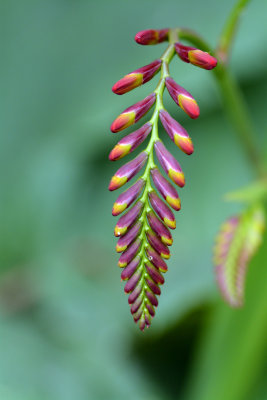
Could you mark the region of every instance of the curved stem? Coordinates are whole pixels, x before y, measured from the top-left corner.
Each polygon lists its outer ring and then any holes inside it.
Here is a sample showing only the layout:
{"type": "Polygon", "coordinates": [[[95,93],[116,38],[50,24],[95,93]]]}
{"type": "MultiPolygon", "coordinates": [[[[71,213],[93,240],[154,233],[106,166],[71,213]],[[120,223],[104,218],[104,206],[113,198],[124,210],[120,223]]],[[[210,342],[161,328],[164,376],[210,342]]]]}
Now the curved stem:
{"type": "Polygon", "coordinates": [[[241,15],[244,9],[250,0],[239,0],[231,12],[231,13],[227,20],[222,32],[217,49],[217,54],[221,62],[225,64],[228,60],[230,51],[234,38],[241,15]]]}

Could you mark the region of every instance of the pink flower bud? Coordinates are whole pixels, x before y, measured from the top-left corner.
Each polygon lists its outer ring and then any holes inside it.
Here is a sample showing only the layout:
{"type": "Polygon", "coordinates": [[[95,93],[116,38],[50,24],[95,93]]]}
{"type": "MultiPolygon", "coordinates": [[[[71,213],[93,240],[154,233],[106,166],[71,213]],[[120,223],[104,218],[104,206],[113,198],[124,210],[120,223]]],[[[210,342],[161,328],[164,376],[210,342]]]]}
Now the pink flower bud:
{"type": "Polygon", "coordinates": [[[126,109],[114,120],[110,128],[112,132],[118,132],[132,125],[142,118],[149,110],[152,106],[154,103],[156,99],[156,97],[155,93],[152,93],[143,100],[140,101],[126,109]]]}
{"type": "Polygon", "coordinates": [[[161,294],[161,290],[157,284],[149,277],[146,277],[145,280],[147,284],[154,294],[159,295],[161,294]]]}
{"type": "Polygon", "coordinates": [[[176,228],[176,223],[175,218],[173,213],[165,203],[159,198],[155,192],[156,191],[153,191],[149,193],[149,197],[151,205],[155,211],[162,220],[169,228],[174,229],[176,228]]]}
{"type": "Polygon", "coordinates": [[[158,301],[156,297],[152,292],[153,291],[147,290],[146,289],[145,294],[146,296],[153,306],[157,307],[158,305],[158,301]]]}
{"type": "Polygon", "coordinates": [[[153,280],[156,284],[163,284],[164,282],[164,278],[156,267],[148,261],[148,262],[145,263],[146,269],[148,273],[153,280]]]}
{"type": "Polygon", "coordinates": [[[151,131],[152,127],[151,123],[147,122],[149,123],[144,124],[142,127],[121,139],[113,149],[110,154],[109,158],[112,162],[121,158],[135,150],[147,137],[151,131]]]}
{"type": "Polygon", "coordinates": [[[168,40],[168,35],[169,29],[165,29],[157,30],[149,29],[151,30],[144,30],[137,33],[135,37],[135,41],[139,44],[144,45],[151,45],[160,43],[168,40]]]}
{"type": "Polygon", "coordinates": [[[151,63],[130,73],[125,76],[120,80],[112,86],[112,91],[117,94],[120,95],[124,94],[137,87],[147,82],[152,79],[159,70],[161,66],[162,61],[159,59],[151,63]]]}
{"type": "Polygon", "coordinates": [[[188,92],[176,83],[172,78],[168,77],[167,77],[165,81],[167,89],[168,89],[169,93],[178,106],[179,106],[193,119],[197,118],[198,117],[200,112],[197,104],[195,100],[189,92],[188,92]]]}
{"type": "Polygon", "coordinates": [[[121,216],[116,225],[114,231],[115,236],[121,236],[125,234],[128,230],[128,229],[136,220],[140,214],[142,209],[143,209],[144,204],[140,201],[138,201],[129,211],[122,216],[121,216]]]}
{"type": "Polygon", "coordinates": [[[149,224],[154,232],[161,238],[162,242],[168,246],[172,245],[173,241],[172,236],[168,229],[165,226],[156,216],[153,211],[151,211],[147,213],[147,217],[149,224]]]}
{"type": "Polygon", "coordinates": [[[194,150],[192,141],[185,129],[175,120],[170,116],[168,112],[164,110],[160,110],[160,113],[159,113],[162,124],[173,142],[184,152],[189,155],[193,153],[194,150]]]}
{"type": "Polygon", "coordinates": [[[179,163],[166,148],[160,140],[158,140],[154,145],[157,157],[161,165],[164,170],[172,180],[172,181],[178,185],[178,186],[183,187],[185,183],[185,178],[179,163]]]}
{"type": "Polygon", "coordinates": [[[141,240],[137,239],[127,248],[127,250],[122,253],[119,259],[118,263],[119,267],[126,267],[132,260],[138,251],[141,244],[141,240]]]}
{"type": "Polygon", "coordinates": [[[140,231],[142,226],[141,222],[138,221],[136,224],[134,224],[128,232],[118,240],[116,247],[116,251],[118,252],[122,252],[126,250],[131,243],[135,240],[138,235],[140,231]]]}
{"type": "Polygon", "coordinates": [[[135,288],[137,284],[140,279],[142,274],[140,270],[136,270],[136,271],[127,282],[124,289],[125,293],[129,293],[133,291],[135,288]]]}
{"type": "Polygon", "coordinates": [[[159,253],[162,258],[169,259],[170,257],[170,252],[168,248],[168,247],[165,246],[159,238],[152,230],[147,230],[146,233],[148,240],[152,247],[159,253]]]}
{"type": "Polygon", "coordinates": [[[132,204],[139,195],[143,189],[145,183],[143,179],[139,179],[137,182],[121,194],[119,196],[113,206],[112,215],[115,216],[119,215],[122,212],[132,204]]]}
{"type": "Polygon", "coordinates": [[[120,168],[119,169],[112,178],[110,182],[109,189],[111,191],[115,190],[119,188],[134,177],[143,167],[147,159],[148,155],[146,152],[141,152],[137,157],[120,168]]]}
{"type": "Polygon", "coordinates": [[[177,211],[179,211],[181,207],[181,204],[180,199],[177,192],[173,186],[163,177],[157,168],[153,168],[152,170],[151,168],[151,175],[154,183],[156,187],[165,200],[166,200],[171,207],[177,211]]]}
{"type": "MultiPolygon", "coordinates": [[[[121,278],[122,280],[126,280],[130,279],[133,274],[136,270],[140,262],[140,258],[141,257],[137,256],[124,268],[121,274],[121,278]]],[[[138,298],[138,295],[137,296],[138,298]]]]}
{"type": "Polygon", "coordinates": [[[217,63],[217,59],[208,53],[190,46],[185,46],[179,43],[175,43],[175,49],[178,55],[182,60],[186,62],[207,70],[210,70],[216,67],[217,63]]]}
{"type": "Polygon", "coordinates": [[[168,270],[167,264],[165,262],[160,256],[151,246],[147,246],[146,249],[147,256],[149,260],[153,263],[155,267],[159,269],[160,271],[165,272],[168,270]]]}

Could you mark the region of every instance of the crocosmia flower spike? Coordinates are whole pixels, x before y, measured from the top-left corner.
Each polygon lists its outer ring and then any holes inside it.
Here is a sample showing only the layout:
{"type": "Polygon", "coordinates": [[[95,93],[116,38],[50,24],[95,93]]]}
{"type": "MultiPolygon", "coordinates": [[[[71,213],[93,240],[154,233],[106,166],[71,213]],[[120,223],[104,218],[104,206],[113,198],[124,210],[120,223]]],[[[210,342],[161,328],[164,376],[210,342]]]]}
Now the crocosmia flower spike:
{"type": "MultiPolygon", "coordinates": [[[[116,83],[112,89],[114,93],[122,95],[152,79],[160,70],[160,78],[155,90],[144,99],[127,108],[115,119],[110,128],[112,132],[118,132],[138,122],[153,107],[153,114],[143,125],[123,138],[121,138],[109,154],[109,160],[115,161],[125,157],[148,140],[147,145],[136,157],[119,168],[110,181],[109,190],[116,190],[125,184],[145,168],[141,176],[137,177],[136,182],[119,195],[113,206],[112,212],[114,216],[121,215],[113,231],[118,240],[115,250],[121,254],[117,265],[122,268],[121,279],[125,284],[124,291],[129,295],[128,300],[133,318],[141,330],[150,326],[158,305],[158,297],[161,293],[160,287],[165,281],[163,274],[168,270],[166,260],[170,258],[170,250],[173,240],[170,229],[176,229],[176,221],[172,209],[178,212],[181,208],[181,201],[176,189],[168,179],[181,188],[186,184],[184,174],[175,154],[171,153],[164,145],[158,134],[158,121],[160,120],[165,130],[173,142],[185,153],[189,155],[193,153],[194,149],[192,141],[187,132],[163,107],[163,93],[166,86],[170,95],[179,107],[191,118],[196,119],[199,115],[199,107],[191,94],[170,77],[168,67],[180,44],[178,34],[179,30],[165,29],[157,30],[151,29],[137,33],[135,39],[138,44],[147,45],[169,41],[167,48],[161,57],[145,66],[134,70],[116,83]],[[167,179],[161,173],[157,166],[161,166],[167,179]]],[[[198,49],[184,47],[184,61],[195,63],[203,68],[210,69],[212,58],[206,53],[200,54],[198,49]]]]}

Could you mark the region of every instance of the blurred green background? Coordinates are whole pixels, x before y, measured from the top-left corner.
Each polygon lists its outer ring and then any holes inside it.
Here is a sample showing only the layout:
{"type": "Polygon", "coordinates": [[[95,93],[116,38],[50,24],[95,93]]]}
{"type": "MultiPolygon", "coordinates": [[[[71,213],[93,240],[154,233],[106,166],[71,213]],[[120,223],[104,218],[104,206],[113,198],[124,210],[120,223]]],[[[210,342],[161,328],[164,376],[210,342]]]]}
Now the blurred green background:
{"type": "MultiPolygon", "coordinates": [[[[234,2],[207,0],[122,1],[62,0],[1,0],[0,7],[1,152],[0,263],[0,400],[169,400],[173,399],[202,400],[267,400],[267,353],[266,338],[267,326],[266,249],[264,245],[250,269],[246,305],[242,311],[232,311],[220,300],[215,283],[212,262],[212,249],[214,236],[223,220],[240,209],[239,205],[227,204],[222,201],[224,193],[251,182],[253,175],[233,130],[222,110],[220,95],[212,74],[174,59],[170,67],[173,78],[197,98],[201,111],[199,121],[190,121],[166,94],[165,99],[166,108],[187,128],[195,144],[195,154],[188,158],[176,149],[162,129],[161,134],[167,146],[179,159],[187,179],[187,186],[180,191],[182,209],[178,216],[169,268],[156,316],[150,329],[142,333],[134,325],[120,279],[113,230],[116,219],[111,216],[111,207],[119,193],[108,193],[107,187],[111,176],[123,162],[110,163],[107,154],[122,135],[109,133],[109,125],[120,112],[149,93],[157,79],[125,96],[115,96],[111,91],[112,85],[125,74],[154,60],[164,51],[164,45],[147,47],[138,46],[133,39],[136,32],[143,29],[183,26],[196,30],[214,46],[234,2]]],[[[231,66],[241,86],[254,119],[261,145],[266,146],[267,121],[266,116],[267,68],[267,1],[252,1],[244,14],[233,50],[231,66]]]]}

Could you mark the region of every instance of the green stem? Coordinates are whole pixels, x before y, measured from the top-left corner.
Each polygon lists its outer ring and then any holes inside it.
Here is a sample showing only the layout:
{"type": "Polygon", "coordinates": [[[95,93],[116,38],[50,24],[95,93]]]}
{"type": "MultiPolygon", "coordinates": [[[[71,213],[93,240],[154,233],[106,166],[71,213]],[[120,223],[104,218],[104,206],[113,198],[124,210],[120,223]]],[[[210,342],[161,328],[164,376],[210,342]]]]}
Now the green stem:
{"type": "Polygon", "coordinates": [[[217,50],[217,54],[221,62],[225,64],[228,60],[230,51],[234,38],[241,15],[244,9],[250,0],[239,0],[231,12],[230,16],[227,20],[220,37],[219,44],[217,50]]]}

